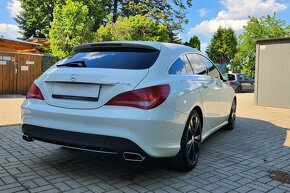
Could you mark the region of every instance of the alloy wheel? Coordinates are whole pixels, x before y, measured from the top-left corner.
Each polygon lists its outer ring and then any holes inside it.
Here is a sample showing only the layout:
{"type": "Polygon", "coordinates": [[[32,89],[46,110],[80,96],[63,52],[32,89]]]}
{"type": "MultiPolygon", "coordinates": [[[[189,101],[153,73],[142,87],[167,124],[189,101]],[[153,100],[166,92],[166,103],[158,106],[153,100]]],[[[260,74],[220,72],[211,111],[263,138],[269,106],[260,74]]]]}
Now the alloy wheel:
{"type": "Polygon", "coordinates": [[[188,125],[187,132],[187,137],[186,154],[188,161],[189,161],[193,164],[194,164],[198,161],[199,153],[199,148],[201,141],[201,122],[199,117],[196,113],[191,119],[188,125]]]}

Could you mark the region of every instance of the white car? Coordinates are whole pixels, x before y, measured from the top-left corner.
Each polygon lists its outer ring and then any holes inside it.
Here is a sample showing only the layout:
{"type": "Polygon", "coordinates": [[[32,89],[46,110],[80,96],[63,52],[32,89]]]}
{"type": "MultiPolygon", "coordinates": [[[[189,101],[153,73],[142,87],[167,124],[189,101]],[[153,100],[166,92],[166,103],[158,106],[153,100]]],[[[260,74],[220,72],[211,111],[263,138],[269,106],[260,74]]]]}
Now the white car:
{"type": "Polygon", "coordinates": [[[38,140],[74,148],[98,152],[114,154],[122,154],[125,160],[134,161],[142,161],[149,156],[155,158],[169,158],[172,167],[182,171],[188,171],[195,167],[199,156],[200,143],[214,132],[223,127],[229,130],[233,129],[235,125],[236,97],[232,88],[226,84],[217,68],[209,59],[198,51],[186,46],[168,43],[148,42],[125,42],[107,42],[84,44],[74,48],[75,55],[58,62],[38,78],[31,87],[22,106],[22,121],[23,139],[29,141],[38,140]]]}

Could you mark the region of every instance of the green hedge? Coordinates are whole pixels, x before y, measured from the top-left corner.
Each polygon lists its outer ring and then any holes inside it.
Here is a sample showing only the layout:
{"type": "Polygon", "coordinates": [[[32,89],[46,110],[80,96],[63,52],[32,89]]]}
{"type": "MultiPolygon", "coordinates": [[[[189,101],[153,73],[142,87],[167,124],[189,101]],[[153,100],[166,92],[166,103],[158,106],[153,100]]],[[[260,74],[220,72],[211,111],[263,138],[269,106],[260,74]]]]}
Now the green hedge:
{"type": "Polygon", "coordinates": [[[58,61],[59,61],[59,58],[55,56],[51,55],[44,55],[42,58],[42,62],[41,66],[42,68],[42,72],[44,72],[50,67],[58,61]]]}

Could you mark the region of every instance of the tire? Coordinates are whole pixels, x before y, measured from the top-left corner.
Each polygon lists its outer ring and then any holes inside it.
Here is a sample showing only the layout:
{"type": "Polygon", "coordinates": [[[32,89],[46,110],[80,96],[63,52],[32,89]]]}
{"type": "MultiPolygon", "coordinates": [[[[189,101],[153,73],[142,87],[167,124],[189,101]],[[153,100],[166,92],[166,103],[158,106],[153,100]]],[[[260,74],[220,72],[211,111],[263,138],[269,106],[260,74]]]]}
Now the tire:
{"type": "Polygon", "coordinates": [[[201,134],[202,126],[201,119],[199,113],[195,110],[194,109],[189,117],[185,127],[181,141],[181,148],[179,152],[176,157],[175,157],[170,160],[170,164],[172,168],[178,171],[187,172],[185,171],[190,171],[196,166],[198,161],[200,148],[201,138],[201,134]]]}
{"type": "Polygon", "coordinates": [[[236,116],[236,99],[234,99],[232,105],[230,114],[228,119],[228,123],[224,128],[225,130],[229,130],[229,131],[234,129],[235,128],[236,116]]]}

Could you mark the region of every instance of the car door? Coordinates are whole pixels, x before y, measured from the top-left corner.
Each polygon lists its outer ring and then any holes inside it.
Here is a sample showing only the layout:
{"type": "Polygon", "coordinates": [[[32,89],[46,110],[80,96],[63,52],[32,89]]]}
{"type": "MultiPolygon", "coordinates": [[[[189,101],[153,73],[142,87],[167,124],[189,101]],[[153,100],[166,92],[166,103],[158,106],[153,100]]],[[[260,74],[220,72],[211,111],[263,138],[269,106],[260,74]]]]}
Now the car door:
{"type": "Polygon", "coordinates": [[[195,75],[194,77],[203,101],[203,109],[204,119],[203,132],[206,133],[220,124],[220,97],[219,90],[218,92],[220,86],[218,82],[212,77],[207,75],[207,69],[202,60],[201,55],[197,54],[187,54],[187,56],[192,66],[195,75]]]}
{"type": "Polygon", "coordinates": [[[226,121],[227,121],[231,106],[231,95],[228,90],[226,84],[225,86],[226,81],[224,81],[221,74],[215,65],[206,57],[202,56],[202,60],[207,68],[208,70],[208,76],[210,76],[214,82],[214,84],[215,94],[219,96],[219,114],[217,120],[218,118],[218,125],[222,124],[226,121]]]}

